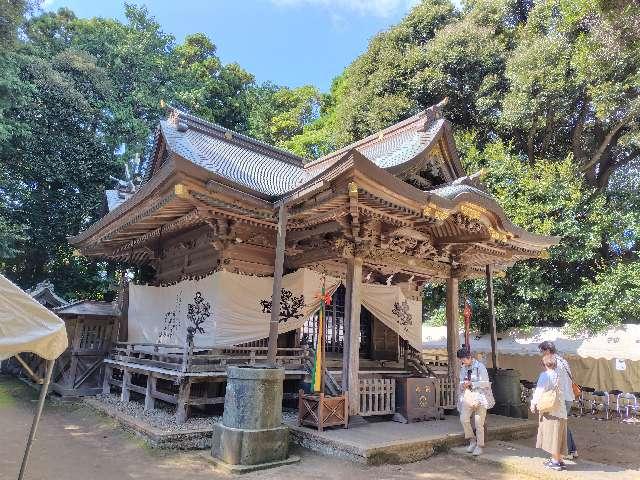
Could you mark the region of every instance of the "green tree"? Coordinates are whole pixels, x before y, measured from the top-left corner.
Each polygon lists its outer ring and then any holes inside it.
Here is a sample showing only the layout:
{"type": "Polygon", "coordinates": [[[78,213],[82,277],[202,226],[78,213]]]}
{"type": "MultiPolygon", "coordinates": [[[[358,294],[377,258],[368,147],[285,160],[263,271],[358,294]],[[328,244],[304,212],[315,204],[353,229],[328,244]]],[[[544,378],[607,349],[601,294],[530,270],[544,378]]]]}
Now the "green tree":
{"type": "Polygon", "coordinates": [[[254,77],[235,63],[224,65],[216,55],[216,48],[212,41],[202,33],[187,36],[183,44],[176,46],[175,53],[177,60],[177,74],[179,78],[179,86],[176,93],[176,99],[195,114],[240,132],[246,132],[248,128],[249,91],[253,88],[254,77]]]}
{"type": "Polygon", "coordinates": [[[325,99],[316,87],[306,86],[296,88],[280,87],[267,83],[253,89],[250,95],[249,133],[256,138],[277,146],[288,149],[301,156],[309,156],[309,152],[303,147],[291,142],[292,138],[301,135],[307,127],[319,117],[325,99]]]}

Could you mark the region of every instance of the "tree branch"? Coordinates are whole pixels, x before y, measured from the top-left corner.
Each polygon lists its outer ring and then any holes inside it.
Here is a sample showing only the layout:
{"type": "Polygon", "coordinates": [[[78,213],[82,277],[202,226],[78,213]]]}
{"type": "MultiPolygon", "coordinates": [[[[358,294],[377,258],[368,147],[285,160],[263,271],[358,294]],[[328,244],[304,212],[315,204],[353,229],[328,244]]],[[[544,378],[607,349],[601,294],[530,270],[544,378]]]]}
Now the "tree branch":
{"type": "Polygon", "coordinates": [[[575,159],[581,163],[585,155],[581,145],[581,140],[584,129],[588,107],[588,99],[583,93],[580,97],[581,101],[582,101],[574,129],[572,133],[572,148],[575,159]]]}
{"type": "Polygon", "coordinates": [[[621,120],[608,132],[600,143],[599,147],[589,161],[582,167],[581,171],[584,172],[599,162],[602,156],[609,146],[616,135],[623,127],[627,125],[630,119],[630,116],[626,116],[621,120]]]}

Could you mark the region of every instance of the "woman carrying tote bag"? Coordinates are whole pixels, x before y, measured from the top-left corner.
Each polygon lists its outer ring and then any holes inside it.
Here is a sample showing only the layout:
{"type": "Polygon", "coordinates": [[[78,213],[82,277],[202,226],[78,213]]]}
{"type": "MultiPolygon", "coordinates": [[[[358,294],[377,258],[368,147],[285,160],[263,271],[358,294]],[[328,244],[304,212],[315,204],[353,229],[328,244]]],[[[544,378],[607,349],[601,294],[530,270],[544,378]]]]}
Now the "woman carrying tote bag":
{"type": "Polygon", "coordinates": [[[546,370],[540,374],[531,402],[531,411],[539,414],[539,424],[537,437],[536,448],[540,448],[551,454],[552,459],[544,464],[549,468],[555,470],[564,470],[566,467],[561,457],[567,454],[567,415],[562,389],[559,384],[560,379],[557,370],[557,362],[554,355],[544,355],[542,362],[546,370]]]}

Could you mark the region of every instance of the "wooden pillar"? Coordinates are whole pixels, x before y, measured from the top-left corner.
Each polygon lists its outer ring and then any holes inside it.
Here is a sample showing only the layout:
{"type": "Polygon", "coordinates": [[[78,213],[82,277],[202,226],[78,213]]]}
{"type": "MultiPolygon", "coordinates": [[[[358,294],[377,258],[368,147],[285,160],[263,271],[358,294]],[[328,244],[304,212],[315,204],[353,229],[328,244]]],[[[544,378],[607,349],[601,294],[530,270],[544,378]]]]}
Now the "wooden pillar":
{"type": "Polygon", "coordinates": [[[459,377],[459,367],[456,353],[459,347],[459,303],[458,282],[457,278],[451,277],[447,279],[446,292],[446,308],[447,332],[448,372],[457,386],[459,377]]]}
{"type": "Polygon", "coordinates": [[[130,395],[129,385],[131,382],[131,373],[127,367],[124,367],[123,370],[122,384],[121,393],[121,402],[128,402],[130,395]]]}
{"type": "Polygon", "coordinates": [[[184,378],[180,385],[178,394],[177,398],[176,413],[176,423],[184,423],[188,417],[190,408],[189,405],[190,392],[191,386],[191,382],[189,378],[184,378]]]}
{"type": "Polygon", "coordinates": [[[157,380],[153,373],[148,371],[146,388],[145,395],[145,399],[144,410],[147,411],[155,408],[155,399],[153,396],[155,392],[156,388],[156,382],[157,380]]]}
{"type": "Polygon", "coordinates": [[[493,273],[491,265],[486,265],[486,287],[488,304],[490,316],[490,326],[491,348],[491,355],[493,368],[498,369],[499,367],[497,352],[497,337],[496,326],[495,311],[493,285],[493,273]]]}
{"type": "Polygon", "coordinates": [[[278,329],[280,310],[282,279],[284,268],[284,256],[286,233],[286,229],[288,217],[288,211],[283,202],[279,209],[279,218],[277,232],[276,254],[275,257],[273,286],[272,295],[271,314],[269,330],[269,334],[267,358],[267,364],[276,365],[278,329]]]}
{"type": "Polygon", "coordinates": [[[105,394],[110,394],[111,392],[110,386],[110,382],[112,378],[112,374],[113,370],[111,367],[106,364],[105,363],[104,369],[104,373],[102,389],[102,393],[105,394]]]}
{"type": "Polygon", "coordinates": [[[342,391],[348,393],[349,415],[359,415],[359,363],[361,296],[362,269],[363,261],[362,257],[353,257],[347,261],[345,308],[345,316],[343,350],[342,391]]]}
{"type": "Polygon", "coordinates": [[[121,342],[126,342],[128,338],[128,320],[129,298],[129,282],[126,277],[126,273],[124,270],[121,275],[123,275],[121,292],[120,293],[121,297],[119,302],[120,312],[119,324],[117,329],[118,333],[118,340],[121,342]]]}

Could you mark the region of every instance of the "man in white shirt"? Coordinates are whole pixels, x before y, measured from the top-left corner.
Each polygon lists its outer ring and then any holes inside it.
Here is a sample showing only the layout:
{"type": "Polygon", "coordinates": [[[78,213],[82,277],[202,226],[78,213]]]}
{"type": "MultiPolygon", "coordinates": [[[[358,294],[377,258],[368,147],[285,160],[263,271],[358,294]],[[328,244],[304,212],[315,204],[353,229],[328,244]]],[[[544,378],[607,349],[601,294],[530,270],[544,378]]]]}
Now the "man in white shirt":
{"type": "MultiPolygon", "coordinates": [[[[557,370],[559,377],[559,383],[562,389],[563,396],[565,401],[567,416],[569,416],[575,397],[573,390],[573,381],[570,367],[567,360],[557,354],[557,350],[555,344],[550,341],[544,341],[537,346],[543,357],[550,354],[555,356],[557,363],[557,370]]],[[[567,442],[569,455],[574,459],[578,456],[576,447],[572,433],[567,427],[567,442]]]]}

